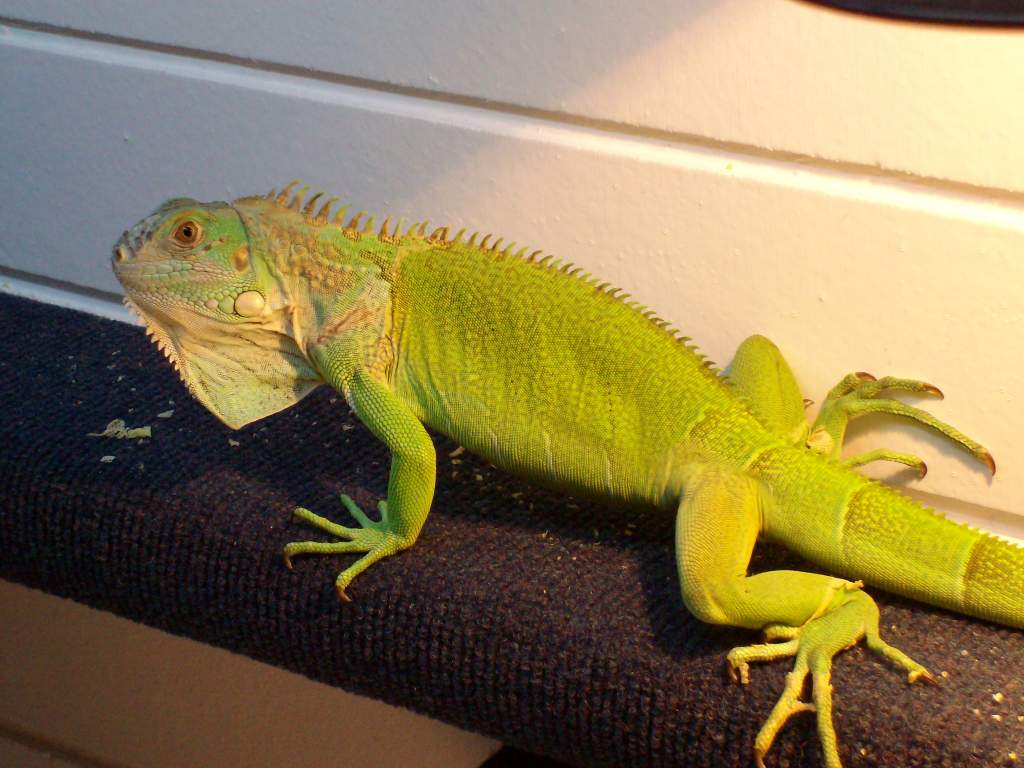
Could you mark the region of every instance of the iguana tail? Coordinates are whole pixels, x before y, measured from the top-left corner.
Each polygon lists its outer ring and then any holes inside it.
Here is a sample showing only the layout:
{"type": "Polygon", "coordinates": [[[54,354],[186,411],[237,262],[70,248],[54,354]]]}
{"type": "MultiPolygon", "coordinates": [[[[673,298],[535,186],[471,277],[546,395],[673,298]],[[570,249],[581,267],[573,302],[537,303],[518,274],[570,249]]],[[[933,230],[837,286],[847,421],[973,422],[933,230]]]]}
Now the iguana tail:
{"type": "Polygon", "coordinates": [[[778,539],[798,553],[847,578],[859,579],[888,591],[948,609],[1017,628],[1024,628],[1024,548],[963,524],[955,523],[888,486],[865,478],[811,451],[797,448],[779,448],[764,453],[750,469],[770,486],[775,503],[765,512],[765,530],[770,537],[778,539]]]}

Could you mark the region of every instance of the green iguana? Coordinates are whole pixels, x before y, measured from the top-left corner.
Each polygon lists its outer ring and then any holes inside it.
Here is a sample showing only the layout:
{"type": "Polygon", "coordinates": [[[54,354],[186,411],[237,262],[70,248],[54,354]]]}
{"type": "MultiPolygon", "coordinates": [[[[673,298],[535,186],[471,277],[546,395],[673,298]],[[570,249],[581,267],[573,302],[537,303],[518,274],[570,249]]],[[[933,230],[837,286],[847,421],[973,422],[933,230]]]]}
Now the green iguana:
{"type": "Polygon", "coordinates": [[[882,449],[844,460],[840,452],[849,420],[867,412],[903,415],[935,429],[996,471],[991,455],[983,446],[922,410],[881,395],[888,390],[941,395],[929,383],[851,373],[830,391],[813,426],[806,423],[804,401],[788,365],[772,342],[755,335],[742,344],[725,376],[661,319],[569,264],[495,240],[414,224],[406,230],[331,208],[337,199],[305,198],[294,182],[278,193],[210,203],[172,198],[124,234],[113,250],[113,267],[135,309],[195,397],[228,426],[236,429],[286,408],[324,382],[343,394],[354,413],[393,454],[388,490],[376,521],[344,495],[341,501],[358,526],[342,526],[300,507],[293,514],[339,539],[335,542],[292,542],[283,547],[286,561],[303,554],[363,553],[336,578],[341,599],[356,576],[377,561],[413,545],[427,517],[435,488],[435,450],[424,423],[500,467],[565,492],[676,511],[676,552],[683,603],[702,621],[764,631],[765,643],[734,648],[726,657],[732,677],[746,684],[749,663],[795,656],[793,671],[753,746],[758,766],[790,715],[814,711],[827,767],[841,765],[832,718],[830,673],[833,656],[863,638],[870,649],[906,670],[910,682],[933,679],[924,667],[879,637],[879,611],[861,581],[906,597],[1024,629],[1024,549],[951,521],[851,468],[881,459],[926,471],[920,457],[882,449]],[[835,576],[796,571],[746,572],[758,536],[778,540],[835,576]],[[813,688],[809,703],[800,697],[808,674],[813,688]]]}

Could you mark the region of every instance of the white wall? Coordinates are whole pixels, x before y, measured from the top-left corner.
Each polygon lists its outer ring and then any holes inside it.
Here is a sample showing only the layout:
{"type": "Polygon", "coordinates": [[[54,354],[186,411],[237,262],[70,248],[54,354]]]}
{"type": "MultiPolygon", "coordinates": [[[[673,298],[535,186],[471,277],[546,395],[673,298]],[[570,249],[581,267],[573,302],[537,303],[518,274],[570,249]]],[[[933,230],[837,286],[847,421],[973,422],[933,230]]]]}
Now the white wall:
{"type": "Polygon", "coordinates": [[[994,481],[974,462],[918,430],[872,422],[855,447],[884,445],[920,451],[932,469],[926,481],[908,483],[940,507],[1024,534],[1024,523],[1002,511],[1024,512],[1024,359],[1024,258],[1024,37],[1015,32],[918,26],[860,18],[789,0],[698,0],[646,3],[451,2],[257,4],[245,3],[0,0],[0,14],[10,21],[0,36],[0,266],[103,291],[118,290],[106,263],[115,236],[167,196],[219,199],[266,190],[297,177],[374,211],[493,231],[571,259],[626,289],[699,340],[712,357],[724,363],[745,335],[766,332],[786,350],[809,397],[817,400],[850,369],[925,378],[946,390],[947,401],[926,406],[987,444],[1001,467],[994,481]]]}

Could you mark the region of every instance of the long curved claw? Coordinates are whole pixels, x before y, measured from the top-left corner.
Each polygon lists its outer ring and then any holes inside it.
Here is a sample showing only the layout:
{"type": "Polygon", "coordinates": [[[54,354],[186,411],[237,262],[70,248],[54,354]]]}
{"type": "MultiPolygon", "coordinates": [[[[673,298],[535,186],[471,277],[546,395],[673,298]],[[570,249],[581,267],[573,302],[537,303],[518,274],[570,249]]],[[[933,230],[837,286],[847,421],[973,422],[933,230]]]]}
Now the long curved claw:
{"type": "Polygon", "coordinates": [[[926,669],[922,667],[922,669],[908,673],[908,683],[912,684],[920,680],[921,680],[939,688],[940,685],[936,677],[926,669]]]}
{"type": "Polygon", "coordinates": [[[996,473],[996,464],[994,459],[990,452],[986,449],[981,450],[976,456],[987,465],[993,477],[996,473]]]}

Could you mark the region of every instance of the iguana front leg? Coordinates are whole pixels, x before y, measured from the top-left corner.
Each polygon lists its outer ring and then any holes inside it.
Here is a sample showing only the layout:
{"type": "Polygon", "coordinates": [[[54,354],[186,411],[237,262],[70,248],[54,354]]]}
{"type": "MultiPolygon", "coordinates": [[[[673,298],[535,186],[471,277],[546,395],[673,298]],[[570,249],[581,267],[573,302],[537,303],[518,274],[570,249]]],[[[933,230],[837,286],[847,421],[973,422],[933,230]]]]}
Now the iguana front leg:
{"type": "MultiPolygon", "coordinates": [[[[342,496],[342,503],[361,526],[356,528],[339,525],[300,507],[295,510],[295,516],[341,539],[336,542],[296,541],[285,546],[284,555],[290,568],[293,556],[304,554],[332,554],[358,552],[367,553],[337,576],[336,587],[341,599],[349,600],[345,590],[355,577],[378,560],[411,546],[415,541],[427,517],[434,492],[436,461],[434,446],[421,423],[387,386],[364,371],[356,371],[348,381],[340,382],[338,386],[361,421],[390,449],[392,457],[387,500],[380,503],[381,520],[373,522],[348,496],[342,496]]],[[[323,367],[327,381],[338,377],[327,360],[323,367]]]]}
{"type": "Polygon", "coordinates": [[[731,676],[743,683],[749,682],[749,663],[794,656],[796,661],[782,693],[755,740],[755,759],[760,767],[781,728],[792,715],[807,711],[815,712],[826,767],[841,768],[832,715],[831,669],[833,656],[864,638],[868,648],[907,670],[909,682],[932,678],[924,667],[880,639],[878,628],[879,616],[875,602],[860,589],[860,583],[813,573],[784,570],[745,575],[762,518],[761,505],[767,503],[757,482],[741,473],[715,466],[692,467],[676,521],[676,551],[683,601],[691,612],[704,622],[765,630],[768,636],[782,641],[734,648],[727,657],[731,676]],[[800,698],[807,678],[811,677],[811,702],[800,698]]]}
{"type": "Polygon", "coordinates": [[[896,400],[878,397],[885,391],[898,390],[942,396],[941,390],[926,382],[892,377],[878,379],[866,373],[852,373],[843,378],[828,394],[813,425],[809,427],[804,416],[805,403],[788,364],[776,345],[763,336],[751,336],[740,345],[728,370],[728,378],[750,405],[755,414],[766,427],[795,444],[803,444],[852,468],[881,460],[898,462],[917,469],[922,478],[927,471],[926,463],[918,456],[882,448],[842,459],[842,449],[849,421],[866,413],[885,412],[913,419],[939,432],[974,455],[994,472],[995,465],[990,453],[982,446],[956,429],[924,411],[896,400]]]}

